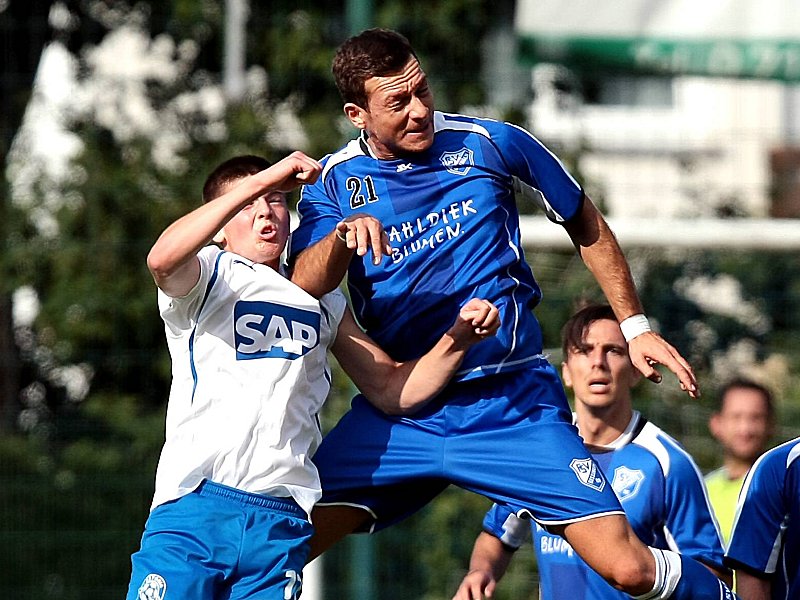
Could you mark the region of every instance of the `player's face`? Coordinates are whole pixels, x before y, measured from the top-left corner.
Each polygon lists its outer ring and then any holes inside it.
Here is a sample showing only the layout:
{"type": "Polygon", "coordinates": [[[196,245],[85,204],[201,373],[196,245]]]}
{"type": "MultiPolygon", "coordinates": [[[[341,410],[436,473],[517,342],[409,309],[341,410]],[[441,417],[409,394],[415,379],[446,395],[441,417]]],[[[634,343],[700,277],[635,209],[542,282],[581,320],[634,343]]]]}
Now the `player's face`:
{"type": "Polygon", "coordinates": [[[740,460],[752,463],[765,450],[772,432],[772,422],[766,401],[760,391],[744,388],[732,388],[726,393],[721,411],[713,415],[710,424],[712,433],[720,442],[726,453],[740,460]]]}
{"type": "Polygon", "coordinates": [[[289,213],[285,194],[280,192],[272,192],[254,200],[239,211],[223,228],[224,242],[225,249],[245,257],[255,262],[277,269],[289,235],[289,213]]]}
{"type": "Polygon", "coordinates": [[[639,373],[631,363],[628,353],[628,346],[616,321],[601,319],[593,322],[586,328],[581,346],[570,350],[562,366],[562,372],[565,385],[572,388],[575,398],[576,408],[580,403],[589,408],[600,409],[618,405],[629,410],[631,400],[629,392],[639,379],[639,373]]]}
{"type": "Polygon", "coordinates": [[[371,78],[365,81],[365,90],[368,98],[367,107],[360,107],[351,103],[345,104],[345,112],[356,127],[367,131],[369,145],[378,157],[384,159],[392,159],[427,150],[433,142],[433,97],[425,74],[416,58],[412,57],[398,74],[371,78]]]}

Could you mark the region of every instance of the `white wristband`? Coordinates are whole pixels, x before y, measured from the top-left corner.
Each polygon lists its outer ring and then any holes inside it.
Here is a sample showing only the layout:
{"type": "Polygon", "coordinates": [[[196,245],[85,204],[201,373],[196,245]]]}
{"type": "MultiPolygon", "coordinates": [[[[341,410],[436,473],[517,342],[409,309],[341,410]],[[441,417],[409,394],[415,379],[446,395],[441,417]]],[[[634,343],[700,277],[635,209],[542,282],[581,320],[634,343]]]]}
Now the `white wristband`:
{"type": "Polygon", "coordinates": [[[643,314],[635,314],[623,320],[620,324],[620,328],[626,341],[629,342],[636,337],[646,332],[651,331],[651,327],[648,318],[643,314]]]}

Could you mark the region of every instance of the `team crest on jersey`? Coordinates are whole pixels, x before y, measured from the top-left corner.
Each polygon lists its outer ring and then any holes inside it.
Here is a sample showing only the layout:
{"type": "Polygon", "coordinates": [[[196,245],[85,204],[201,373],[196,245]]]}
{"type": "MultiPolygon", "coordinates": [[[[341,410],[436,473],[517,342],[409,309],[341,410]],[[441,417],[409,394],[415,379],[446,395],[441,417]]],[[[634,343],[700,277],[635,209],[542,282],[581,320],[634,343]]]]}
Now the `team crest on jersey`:
{"type": "Polygon", "coordinates": [[[598,491],[603,491],[606,482],[602,473],[593,459],[587,458],[585,459],[573,459],[570,464],[571,469],[574,471],[577,477],[582,484],[598,491]]]}
{"type": "Polygon", "coordinates": [[[611,485],[620,501],[622,502],[633,497],[638,493],[645,476],[643,471],[631,469],[622,465],[614,470],[614,477],[611,485]]]}
{"type": "Polygon", "coordinates": [[[279,358],[292,360],[301,357],[318,345],[320,326],[320,313],[269,302],[239,301],[234,308],[234,338],[237,360],[245,360],[263,358],[279,358]]]}
{"type": "Polygon", "coordinates": [[[474,154],[472,150],[464,147],[459,150],[454,152],[446,152],[441,155],[440,160],[447,171],[457,175],[466,175],[474,164],[474,154]]]}
{"type": "Polygon", "coordinates": [[[166,592],[166,582],[162,576],[152,573],[147,575],[137,592],[137,600],[163,600],[166,592]]]}

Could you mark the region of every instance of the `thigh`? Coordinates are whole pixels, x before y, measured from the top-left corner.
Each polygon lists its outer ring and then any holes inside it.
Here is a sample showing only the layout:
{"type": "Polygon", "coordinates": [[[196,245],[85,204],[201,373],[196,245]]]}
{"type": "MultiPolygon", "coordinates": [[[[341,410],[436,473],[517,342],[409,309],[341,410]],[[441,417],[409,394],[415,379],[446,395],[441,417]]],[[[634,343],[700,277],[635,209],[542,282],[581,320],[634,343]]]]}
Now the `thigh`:
{"type": "Polygon", "coordinates": [[[319,523],[330,543],[321,543],[320,547],[326,547],[351,531],[345,531],[352,526],[358,531],[371,531],[386,527],[414,513],[442,491],[448,484],[441,477],[441,470],[444,440],[441,423],[441,411],[433,410],[419,418],[385,416],[360,395],[353,399],[352,408],[325,437],[313,460],[319,470],[323,493],[317,507],[347,507],[361,509],[363,516],[346,510],[347,520],[337,523],[319,523]]]}
{"type": "Polygon", "coordinates": [[[229,574],[228,565],[233,565],[237,554],[236,548],[225,542],[226,532],[221,534],[218,519],[204,508],[205,501],[195,494],[190,494],[180,499],[155,508],[148,518],[139,551],[132,556],[132,572],[127,600],[162,600],[169,589],[169,597],[186,598],[214,598],[218,588],[229,574]]]}
{"type": "Polygon", "coordinates": [[[557,525],[606,514],[623,513],[619,502],[601,470],[589,453],[572,423],[562,386],[555,370],[548,365],[489,379],[483,385],[492,384],[493,389],[473,389],[466,392],[482,396],[473,403],[452,403],[455,408],[463,407],[464,415],[457,414],[457,423],[450,424],[451,438],[447,441],[446,476],[456,484],[509,507],[518,514],[531,516],[544,525],[557,525]]]}
{"type": "Polygon", "coordinates": [[[230,586],[229,600],[296,600],[300,595],[302,584],[302,572],[308,556],[309,544],[313,529],[305,515],[274,507],[267,508],[247,506],[243,509],[247,515],[247,524],[244,531],[238,568],[230,586]]]}

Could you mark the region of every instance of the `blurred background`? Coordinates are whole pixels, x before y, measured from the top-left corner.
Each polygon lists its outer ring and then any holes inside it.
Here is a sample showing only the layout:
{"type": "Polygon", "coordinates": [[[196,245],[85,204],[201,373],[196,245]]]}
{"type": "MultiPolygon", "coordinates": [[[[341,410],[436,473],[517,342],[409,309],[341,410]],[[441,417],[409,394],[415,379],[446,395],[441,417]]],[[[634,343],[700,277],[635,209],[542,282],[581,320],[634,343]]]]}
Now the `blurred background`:
{"type": "MultiPolygon", "coordinates": [[[[706,472],[720,465],[720,453],[706,426],[717,387],[735,374],[755,378],[775,391],[779,419],[774,444],[800,434],[800,16],[791,0],[493,0],[437,0],[262,1],[232,0],[91,1],[0,0],[0,125],[4,168],[0,212],[0,596],[17,599],[122,598],[152,496],[155,467],[163,437],[170,366],[145,253],[167,224],[199,203],[202,182],[212,166],[238,152],[258,153],[274,160],[297,148],[321,158],[355,134],[345,119],[329,70],[334,48],[349,35],[369,26],[388,26],[410,37],[431,80],[438,109],[503,119],[525,126],[559,155],[606,213],[627,254],[648,313],[660,332],[694,364],[705,394],[696,402],[680,394],[675,378],[638,387],[636,407],[683,443],[706,472]]],[[[355,536],[330,551],[309,573],[306,598],[450,599],[462,577],[488,501],[451,488],[418,515],[376,536],[355,536]]],[[[521,201],[525,249],[546,297],[538,313],[554,363],[559,363],[559,330],[579,297],[601,298],[564,232],[521,201]]],[[[522,549],[495,596],[500,600],[534,598],[537,587],[533,552],[522,549]]],[[[322,423],[328,429],[347,408],[352,387],[339,372],[322,423]]]]}

